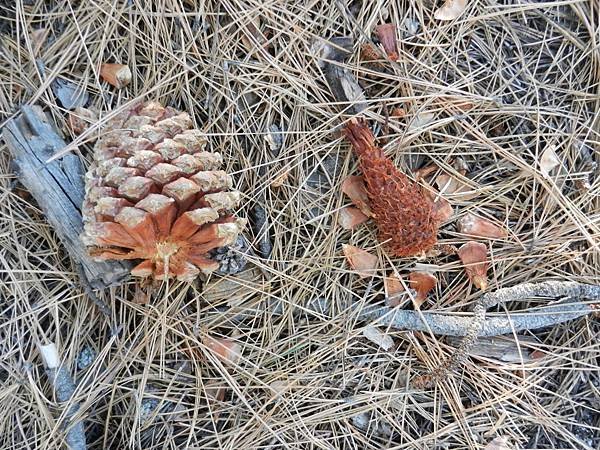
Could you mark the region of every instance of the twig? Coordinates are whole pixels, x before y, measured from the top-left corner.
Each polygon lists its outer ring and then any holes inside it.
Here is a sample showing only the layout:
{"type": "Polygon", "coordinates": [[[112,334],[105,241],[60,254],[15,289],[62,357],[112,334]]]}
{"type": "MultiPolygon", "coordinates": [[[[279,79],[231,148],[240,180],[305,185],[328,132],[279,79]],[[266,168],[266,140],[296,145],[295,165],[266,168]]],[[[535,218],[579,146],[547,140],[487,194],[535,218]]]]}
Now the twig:
{"type": "Polygon", "coordinates": [[[513,287],[500,289],[486,294],[479,299],[474,308],[474,315],[459,346],[453,354],[438,367],[434,369],[428,374],[418,378],[414,384],[419,387],[426,387],[446,377],[451,372],[462,365],[472,347],[476,342],[478,336],[490,336],[496,334],[503,334],[518,331],[534,329],[549,326],[571,320],[596,310],[595,305],[583,304],[566,304],[554,305],[543,309],[543,316],[538,313],[542,309],[535,309],[525,315],[502,319],[495,329],[491,324],[493,319],[485,319],[486,311],[491,307],[513,301],[537,297],[567,298],[581,300],[585,299],[593,301],[600,301],[600,286],[583,284],[577,282],[547,281],[539,283],[525,283],[513,287]]]}
{"type": "MultiPolygon", "coordinates": [[[[50,344],[38,346],[44,362],[47,375],[56,393],[56,397],[59,402],[67,402],[73,397],[76,387],[70,375],[65,368],[60,366],[60,359],[55,344],[51,342],[50,344]]],[[[87,448],[84,424],[82,420],[76,420],[69,425],[66,434],[66,443],[70,450],[86,450],[87,448]]],[[[69,424],[80,408],[79,404],[75,403],[65,412],[65,425],[69,424]]]]}
{"type": "MultiPolygon", "coordinates": [[[[475,322],[479,323],[480,318],[477,314],[470,316],[456,316],[429,311],[419,312],[408,310],[396,310],[386,307],[373,307],[360,312],[359,320],[377,320],[379,325],[392,327],[396,329],[416,331],[430,331],[436,335],[464,337],[468,335],[475,322]]],[[[536,308],[524,314],[514,315],[510,317],[492,317],[484,319],[477,331],[476,337],[486,337],[541,328],[569,321],[588,314],[594,311],[593,305],[572,303],[562,303],[542,308],[536,308]]]]}

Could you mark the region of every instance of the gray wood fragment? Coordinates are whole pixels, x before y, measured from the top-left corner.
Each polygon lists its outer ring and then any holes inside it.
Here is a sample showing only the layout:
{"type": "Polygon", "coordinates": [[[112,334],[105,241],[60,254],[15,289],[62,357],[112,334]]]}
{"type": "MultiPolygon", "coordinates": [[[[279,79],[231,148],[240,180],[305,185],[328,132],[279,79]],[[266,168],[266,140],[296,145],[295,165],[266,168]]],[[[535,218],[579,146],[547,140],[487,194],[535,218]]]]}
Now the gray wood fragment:
{"type": "MultiPolygon", "coordinates": [[[[52,385],[56,394],[56,398],[58,402],[62,403],[70,401],[75,394],[76,386],[72,378],[64,366],[60,366],[60,359],[55,344],[51,343],[39,346],[39,350],[43,358],[48,378],[52,385]]],[[[73,420],[80,408],[79,403],[73,403],[65,413],[65,423],[67,431],[65,440],[67,445],[70,450],[86,450],[87,447],[84,424],[82,420],[73,420]]]]}
{"type": "Polygon", "coordinates": [[[130,264],[118,261],[93,261],[80,239],[83,228],[81,211],[84,195],[84,168],[78,157],[73,154],[68,154],[52,162],[46,162],[57,152],[67,145],[53,128],[45,114],[39,106],[23,106],[21,114],[8,122],[3,130],[3,135],[16,165],[18,178],[35,199],[59,237],[76,265],[80,264],[87,280],[93,289],[102,289],[121,282],[129,276],[130,264]]]}
{"type": "MultiPolygon", "coordinates": [[[[531,355],[532,349],[523,345],[532,344],[536,343],[536,340],[528,336],[519,335],[517,340],[512,336],[500,337],[496,336],[490,337],[480,337],[476,345],[469,350],[469,355],[495,359],[498,361],[510,363],[519,363],[531,361],[532,359],[531,355]]],[[[447,342],[451,345],[456,346],[460,345],[460,338],[456,337],[449,337],[447,342]]]]}
{"type": "Polygon", "coordinates": [[[328,63],[325,66],[325,76],[332,92],[337,101],[348,104],[351,112],[359,113],[365,110],[367,106],[367,102],[362,88],[353,74],[345,68],[328,63]]]}

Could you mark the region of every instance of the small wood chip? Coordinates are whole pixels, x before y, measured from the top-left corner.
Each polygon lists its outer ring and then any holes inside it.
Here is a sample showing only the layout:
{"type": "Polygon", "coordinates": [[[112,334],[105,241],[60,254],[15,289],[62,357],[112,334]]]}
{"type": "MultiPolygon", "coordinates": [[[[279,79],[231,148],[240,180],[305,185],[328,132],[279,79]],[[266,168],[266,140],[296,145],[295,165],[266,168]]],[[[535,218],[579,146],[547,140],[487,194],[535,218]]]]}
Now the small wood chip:
{"type": "Polygon", "coordinates": [[[456,19],[462,15],[466,8],[467,4],[467,0],[446,0],[444,4],[436,11],[434,15],[435,19],[444,21],[448,21],[456,19]]]}
{"type": "Polygon", "coordinates": [[[377,345],[385,351],[389,351],[394,348],[395,343],[393,339],[388,335],[382,331],[378,327],[372,326],[368,326],[363,329],[363,336],[367,338],[370,341],[377,345]]]}

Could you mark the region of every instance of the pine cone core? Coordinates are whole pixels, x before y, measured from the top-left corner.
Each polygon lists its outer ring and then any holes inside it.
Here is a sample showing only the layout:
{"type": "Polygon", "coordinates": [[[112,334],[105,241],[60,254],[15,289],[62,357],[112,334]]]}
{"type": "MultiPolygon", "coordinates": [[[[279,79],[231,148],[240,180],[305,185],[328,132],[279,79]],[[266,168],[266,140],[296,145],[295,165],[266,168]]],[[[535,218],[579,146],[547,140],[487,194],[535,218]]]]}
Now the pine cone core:
{"type": "Polygon", "coordinates": [[[350,141],[359,160],[359,165],[364,177],[371,208],[378,228],[378,239],[385,243],[391,255],[399,257],[414,256],[430,250],[436,243],[439,224],[433,212],[433,202],[420,186],[409,179],[406,175],[396,168],[392,161],[384,155],[383,150],[375,145],[375,139],[369,127],[362,121],[352,120],[344,130],[346,138],[350,141]]]}

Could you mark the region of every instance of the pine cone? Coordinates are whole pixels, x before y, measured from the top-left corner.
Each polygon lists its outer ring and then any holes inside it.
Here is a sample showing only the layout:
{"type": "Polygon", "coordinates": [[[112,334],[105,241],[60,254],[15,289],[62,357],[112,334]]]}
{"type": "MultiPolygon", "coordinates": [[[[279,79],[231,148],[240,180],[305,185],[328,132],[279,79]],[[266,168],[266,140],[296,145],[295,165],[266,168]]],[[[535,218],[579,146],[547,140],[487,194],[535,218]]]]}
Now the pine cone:
{"type": "Polygon", "coordinates": [[[433,203],[429,196],[424,193],[420,186],[408,179],[408,177],[396,168],[391,160],[384,155],[383,150],[375,145],[373,133],[363,121],[352,120],[344,130],[346,136],[358,157],[365,181],[372,211],[378,227],[380,241],[385,242],[391,255],[400,257],[417,255],[430,249],[436,244],[439,224],[433,212],[433,203]]]}
{"type": "Polygon", "coordinates": [[[162,279],[175,277],[180,280],[193,280],[200,272],[208,273],[219,268],[219,263],[210,258],[211,250],[235,242],[246,221],[232,216],[230,211],[238,205],[241,193],[232,190],[232,178],[222,170],[217,170],[222,163],[221,154],[203,151],[206,140],[202,132],[193,128],[189,115],[151,101],[138,105],[109,121],[94,149],[94,160],[86,176],[86,195],[83,207],[84,225],[83,239],[91,254],[101,259],[142,260],[131,271],[134,276],[162,279]]]}

